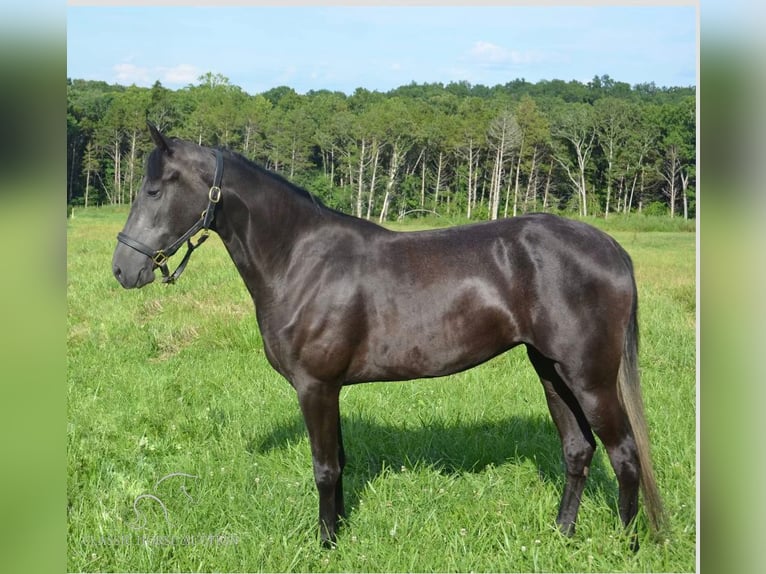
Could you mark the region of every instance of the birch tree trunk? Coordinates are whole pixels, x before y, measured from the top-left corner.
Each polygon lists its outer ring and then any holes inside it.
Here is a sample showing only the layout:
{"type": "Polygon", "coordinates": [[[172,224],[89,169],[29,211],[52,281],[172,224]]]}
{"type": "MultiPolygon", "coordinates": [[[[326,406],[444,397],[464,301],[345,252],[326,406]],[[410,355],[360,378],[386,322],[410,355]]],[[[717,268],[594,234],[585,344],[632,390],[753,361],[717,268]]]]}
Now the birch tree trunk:
{"type": "Polygon", "coordinates": [[[670,145],[667,151],[664,170],[661,174],[668,185],[666,192],[669,198],[670,208],[670,217],[674,219],[677,199],[677,181],[680,169],[680,157],[676,145],[670,145]]]}
{"type": "Polygon", "coordinates": [[[364,175],[364,165],[366,146],[366,141],[362,138],[358,170],[358,190],[357,194],[355,216],[362,218],[362,203],[364,175]]]}
{"type": "Polygon", "coordinates": [[[655,136],[648,132],[644,132],[640,144],[639,154],[637,164],[637,171],[631,187],[630,200],[627,206],[628,212],[632,207],[633,200],[637,179],[640,172],[640,182],[639,201],[643,198],[644,192],[644,166],[643,161],[654,145],[655,136]]]}
{"type": "MultiPolygon", "coordinates": [[[[506,188],[504,207],[503,217],[506,218],[508,217],[508,213],[510,196],[511,189],[513,181],[509,176],[506,188]]],[[[515,197],[514,199],[514,210],[515,208],[515,197]]]]}
{"type": "Polygon", "coordinates": [[[90,169],[86,170],[86,183],[84,197],[84,207],[87,208],[88,206],[89,193],[90,183],[90,173],[91,175],[90,169]]]}
{"type": "Polygon", "coordinates": [[[85,149],[84,156],[84,167],[86,178],[86,182],[84,196],[84,207],[87,208],[89,203],[89,194],[91,178],[91,174],[97,166],[96,167],[94,157],[95,153],[93,143],[91,139],[88,143],[85,149]]]}
{"type": "MultiPolygon", "coordinates": [[[[355,170],[352,160],[352,154],[348,151],[344,150],[344,160],[347,161],[348,186],[351,191],[350,194],[351,202],[350,200],[349,210],[352,214],[354,211],[354,201],[353,192],[355,184],[354,180],[354,176],[355,170]]],[[[343,181],[341,181],[341,185],[343,186],[343,181]]],[[[343,177],[340,178],[343,180],[343,177]]]]}
{"type": "Polygon", "coordinates": [[[495,118],[489,126],[489,138],[496,150],[492,184],[490,188],[490,219],[496,220],[498,216],[504,168],[507,153],[520,145],[522,138],[522,133],[515,116],[509,111],[505,111],[495,118]]]}
{"type": "Polygon", "coordinates": [[[137,131],[133,130],[131,137],[131,145],[128,169],[128,186],[129,202],[133,201],[135,195],[133,189],[136,155],[137,131]]]}
{"type": "Polygon", "coordinates": [[[587,197],[587,192],[585,174],[587,164],[587,160],[590,155],[594,137],[593,135],[586,147],[582,149],[578,148],[577,155],[579,172],[580,184],[582,215],[587,216],[588,214],[587,197]]]}
{"type": "Polygon", "coordinates": [[[439,153],[437,167],[437,173],[435,185],[434,202],[434,211],[438,211],[438,201],[440,189],[442,175],[443,163],[443,157],[444,153],[440,149],[439,153]]]}
{"type": "Polygon", "coordinates": [[[120,142],[119,138],[115,138],[114,143],[114,175],[113,179],[115,204],[119,204],[123,203],[122,199],[121,182],[121,163],[120,142]]]}
{"type": "Polygon", "coordinates": [[[609,212],[612,183],[613,156],[613,146],[609,144],[608,149],[608,154],[607,177],[607,190],[605,210],[605,219],[608,219],[609,212]]]}
{"type": "Polygon", "coordinates": [[[525,213],[529,212],[530,196],[532,200],[532,211],[536,210],[537,206],[537,159],[538,147],[536,144],[533,149],[532,161],[531,164],[529,178],[526,191],[524,205],[524,211],[525,213]]]}
{"type": "Polygon", "coordinates": [[[687,190],[688,186],[689,176],[688,172],[681,171],[680,175],[682,187],[682,195],[683,207],[684,219],[687,220],[688,218],[688,205],[687,190]]]}
{"type": "Polygon", "coordinates": [[[581,216],[587,216],[588,212],[587,198],[588,198],[585,173],[592,153],[596,135],[592,108],[587,104],[570,104],[565,111],[561,119],[561,123],[555,131],[555,136],[566,141],[574,152],[575,162],[571,162],[571,151],[565,146],[554,156],[567,174],[579,199],[579,212],[581,216]]]}
{"type": "Polygon", "coordinates": [[[490,220],[496,220],[498,216],[500,189],[501,183],[503,154],[500,147],[496,151],[495,162],[493,168],[493,175],[490,186],[490,220]]]}
{"type": "Polygon", "coordinates": [[[544,191],[543,204],[543,211],[546,211],[548,207],[548,202],[552,173],[554,165],[554,160],[552,157],[546,180],[546,183],[544,191]]]}
{"type": "Polygon", "coordinates": [[[297,138],[293,137],[291,145],[291,157],[290,166],[289,179],[294,179],[295,168],[295,164],[297,155],[297,150],[296,139],[297,138]]]}
{"type": "Polygon", "coordinates": [[[398,171],[401,158],[398,142],[394,142],[391,157],[388,176],[388,180],[386,183],[386,189],[383,204],[379,218],[379,224],[387,220],[392,193],[398,171]]]}
{"type": "Polygon", "coordinates": [[[640,151],[636,168],[637,170],[632,183],[629,197],[624,207],[624,212],[629,213],[632,206],[634,194],[639,173],[641,173],[642,181],[642,190],[643,188],[643,160],[652,140],[651,138],[645,138],[640,151]]]}
{"type": "Polygon", "coordinates": [[[519,151],[519,155],[516,167],[515,181],[514,186],[513,216],[516,217],[517,215],[517,211],[519,188],[519,181],[521,164],[523,148],[523,137],[522,139],[519,151]]]}
{"type": "Polygon", "coordinates": [[[376,140],[373,139],[372,146],[375,151],[372,161],[373,165],[372,170],[371,181],[366,214],[366,219],[370,220],[372,216],[372,211],[374,206],[375,188],[377,176],[377,168],[379,164],[380,148],[376,140]]]}
{"type": "Polygon", "coordinates": [[[467,219],[471,220],[473,206],[475,203],[475,189],[473,185],[473,144],[472,139],[469,141],[468,164],[467,200],[466,215],[467,219]]]}
{"type": "Polygon", "coordinates": [[[634,176],[629,195],[624,206],[624,213],[630,213],[630,209],[632,208],[634,193],[639,174],[638,170],[634,176]]]}
{"type": "Polygon", "coordinates": [[[576,160],[576,173],[573,173],[569,165],[567,158],[556,157],[556,159],[564,169],[574,186],[579,199],[579,214],[582,216],[587,216],[587,192],[585,174],[593,143],[593,135],[587,140],[570,140],[575,150],[576,160]]]}
{"type": "Polygon", "coordinates": [[[616,208],[616,213],[622,213],[622,205],[625,198],[624,196],[625,192],[625,179],[623,174],[620,178],[616,196],[617,203],[616,208]]]}
{"type": "Polygon", "coordinates": [[[252,127],[251,123],[248,122],[245,127],[244,149],[243,149],[245,156],[248,156],[249,152],[250,139],[251,135],[252,127]]]}

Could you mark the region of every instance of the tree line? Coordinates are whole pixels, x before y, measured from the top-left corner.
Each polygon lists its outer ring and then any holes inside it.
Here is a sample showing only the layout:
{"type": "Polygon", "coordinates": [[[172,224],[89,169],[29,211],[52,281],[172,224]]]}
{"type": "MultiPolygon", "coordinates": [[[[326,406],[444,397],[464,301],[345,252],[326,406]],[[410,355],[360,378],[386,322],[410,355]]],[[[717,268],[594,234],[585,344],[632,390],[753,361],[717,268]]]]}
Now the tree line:
{"type": "Polygon", "coordinates": [[[405,85],[385,93],[358,88],[352,95],[323,90],[300,94],[285,85],[251,96],[220,74],[207,73],[184,89],[170,90],[157,82],[150,88],[113,85],[98,81],[67,79],[67,200],[70,205],[128,204],[139,190],[144,158],[153,147],[146,128],[147,119],[169,134],[205,145],[227,147],[307,188],[332,208],[379,221],[431,213],[470,219],[495,219],[532,211],[549,211],[590,215],[639,212],[691,218],[695,212],[696,172],[696,93],[694,87],[657,87],[653,82],[631,86],[600,75],[587,82],[552,80],[533,83],[520,79],[492,87],[461,82],[405,85]]]}

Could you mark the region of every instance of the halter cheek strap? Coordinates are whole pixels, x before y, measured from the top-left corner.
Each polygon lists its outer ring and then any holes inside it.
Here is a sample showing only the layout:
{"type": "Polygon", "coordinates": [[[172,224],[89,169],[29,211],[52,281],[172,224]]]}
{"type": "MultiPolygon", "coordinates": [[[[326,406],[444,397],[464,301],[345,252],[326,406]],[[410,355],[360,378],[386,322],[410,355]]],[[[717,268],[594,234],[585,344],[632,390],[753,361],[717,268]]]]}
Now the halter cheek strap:
{"type": "Polygon", "coordinates": [[[209,229],[214,219],[216,207],[221,198],[221,184],[223,173],[223,158],[220,150],[214,150],[216,158],[216,167],[212,186],[208,193],[208,203],[207,207],[192,227],[167,248],[155,250],[143,243],[120,232],[117,236],[118,241],[147,256],[153,261],[155,267],[161,270],[163,277],[163,283],[170,284],[174,283],[183,272],[193,251],[203,243],[209,235],[209,229]],[[187,246],[187,250],[180,264],[172,274],[168,271],[167,260],[180,249],[185,242],[187,246]],[[202,229],[203,233],[194,244],[191,238],[202,229]]]}

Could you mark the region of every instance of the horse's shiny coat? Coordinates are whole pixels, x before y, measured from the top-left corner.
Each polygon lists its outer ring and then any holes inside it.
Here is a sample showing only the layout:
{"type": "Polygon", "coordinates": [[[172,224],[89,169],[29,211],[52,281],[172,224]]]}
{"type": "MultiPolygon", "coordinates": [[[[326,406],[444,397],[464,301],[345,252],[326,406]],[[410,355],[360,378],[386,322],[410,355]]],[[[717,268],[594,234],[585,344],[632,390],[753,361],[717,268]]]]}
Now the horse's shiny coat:
{"type": "MultiPolygon", "coordinates": [[[[627,527],[637,514],[639,483],[643,486],[649,519],[654,528],[661,522],[662,510],[653,475],[639,387],[637,363],[637,294],[630,257],[611,237],[588,225],[543,213],[433,231],[398,233],[324,207],[308,193],[235,154],[225,151],[221,199],[211,228],[218,233],[253,298],[267,359],[295,387],[310,438],[315,478],[319,494],[319,529],[324,542],[334,542],[339,519],[345,515],[342,488],[343,452],[338,399],[343,384],[442,376],[472,367],[522,343],[543,384],[549,408],[562,440],[567,476],[557,521],[563,532],[572,533],[595,444],[593,432],[603,441],[619,482],[619,514],[627,527]]],[[[210,149],[166,137],[150,126],[157,147],[150,155],[143,184],[123,231],[150,246],[166,245],[181,235],[204,210],[216,163],[210,149]]],[[[114,252],[113,273],[125,288],[140,287],[154,280],[154,265],[148,257],[119,243],[114,252]]]]}

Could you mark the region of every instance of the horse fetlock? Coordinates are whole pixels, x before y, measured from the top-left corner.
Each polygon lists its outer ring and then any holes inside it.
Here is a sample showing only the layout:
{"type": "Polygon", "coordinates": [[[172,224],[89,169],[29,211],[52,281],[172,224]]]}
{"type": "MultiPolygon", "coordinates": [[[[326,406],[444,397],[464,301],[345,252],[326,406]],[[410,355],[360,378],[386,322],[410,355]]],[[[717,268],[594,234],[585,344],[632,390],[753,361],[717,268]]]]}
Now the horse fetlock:
{"type": "Polygon", "coordinates": [[[323,548],[330,549],[335,548],[337,539],[336,532],[336,524],[329,525],[324,520],[320,519],[319,523],[320,535],[320,541],[323,548]]]}

